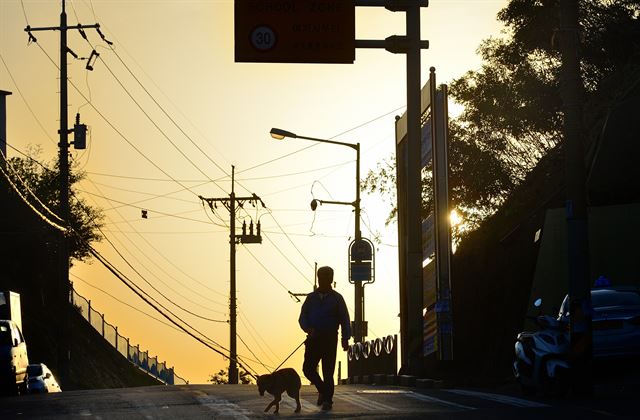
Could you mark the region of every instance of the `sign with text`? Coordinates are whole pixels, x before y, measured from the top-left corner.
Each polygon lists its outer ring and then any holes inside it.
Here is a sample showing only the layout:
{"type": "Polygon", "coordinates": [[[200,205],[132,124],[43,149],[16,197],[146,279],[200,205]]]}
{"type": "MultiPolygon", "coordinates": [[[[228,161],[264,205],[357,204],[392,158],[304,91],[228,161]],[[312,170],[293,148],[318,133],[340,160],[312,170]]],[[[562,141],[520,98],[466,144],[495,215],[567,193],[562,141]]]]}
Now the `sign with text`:
{"type": "Polygon", "coordinates": [[[355,59],[355,0],[235,0],[235,62],[306,63],[353,63],[355,59]]]}

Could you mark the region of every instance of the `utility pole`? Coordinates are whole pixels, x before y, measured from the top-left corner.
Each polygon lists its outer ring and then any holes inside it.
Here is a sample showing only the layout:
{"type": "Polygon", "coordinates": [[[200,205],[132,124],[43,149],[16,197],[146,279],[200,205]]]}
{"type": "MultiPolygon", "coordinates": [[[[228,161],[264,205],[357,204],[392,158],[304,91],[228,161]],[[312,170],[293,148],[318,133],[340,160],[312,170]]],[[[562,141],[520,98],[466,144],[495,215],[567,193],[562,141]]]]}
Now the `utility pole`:
{"type": "MultiPolygon", "coordinates": [[[[28,26],[24,29],[29,35],[30,40],[37,41],[31,32],[42,31],[60,31],[60,117],[59,140],[59,216],[64,222],[65,227],[69,227],[70,215],[69,192],[69,146],[68,135],[75,130],[69,130],[67,109],[68,105],[67,74],[67,54],[76,55],[69,48],[67,44],[67,30],[77,30],[84,36],[83,29],[93,28],[99,31],[99,24],[67,26],[67,18],[65,4],[65,0],[61,0],[60,26],[56,27],[45,27],[33,28],[28,26]]],[[[59,322],[60,329],[58,337],[58,370],[64,384],[69,378],[69,366],[70,356],[69,295],[70,291],[69,274],[69,244],[64,232],[60,232],[59,269],[58,295],[61,311],[59,322]]]]}
{"type": "Polygon", "coordinates": [[[570,310],[570,352],[574,375],[574,387],[578,393],[589,394],[593,393],[591,371],[592,345],[592,326],[588,232],[587,198],[585,181],[586,177],[583,142],[581,93],[582,87],[579,64],[578,0],[560,0],[560,45],[562,61],[562,67],[560,79],[560,90],[563,103],[564,123],[563,128],[564,136],[566,193],[567,238],[570,310]]]}
{"type": "Polygon", "coordinates": [[[206,198],[199,196],[201,200],[207,203],[213,212],[217,207],[217,203],[221,203],[229,212],[230,216],[230,298],[229,302],[230,330],[230,343],[229,368],[228,372],[229,384],[238,384],[237,349],[237,320],[236,311],[237,307],[236,298],[236,245],[239,243],[262,243],[259,220],[256,225],[256,232],[254,235],[254,226],[252,220],[249,228],[249,232],[247,235],[246,226],[244,222],[242,235],[236,235],[236,212],[238,207],[243,208],[245,202],[251,203],[255,207],[259,202],[264,209],[265,206],[261,199],[255,194],[245,197],[236,197],[235,192],[235,166],[232,166],[232,175],[231,192],[228,197],[216,198],[206,198]]]}

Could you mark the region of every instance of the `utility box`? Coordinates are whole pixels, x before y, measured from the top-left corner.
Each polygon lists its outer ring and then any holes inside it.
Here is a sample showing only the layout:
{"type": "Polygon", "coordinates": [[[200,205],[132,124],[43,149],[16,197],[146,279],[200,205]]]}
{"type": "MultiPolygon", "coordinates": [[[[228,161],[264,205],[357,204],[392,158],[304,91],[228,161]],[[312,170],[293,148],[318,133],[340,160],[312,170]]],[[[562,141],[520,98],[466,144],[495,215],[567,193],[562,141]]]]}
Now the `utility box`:
{"type": "Polygon", "coordinates": [[[18,293],[10,291],[0,292],[0,319],[5,320],[13,320],[19,328],[22,332],[21,304],[20,300],[20,296],[18,293]]]}

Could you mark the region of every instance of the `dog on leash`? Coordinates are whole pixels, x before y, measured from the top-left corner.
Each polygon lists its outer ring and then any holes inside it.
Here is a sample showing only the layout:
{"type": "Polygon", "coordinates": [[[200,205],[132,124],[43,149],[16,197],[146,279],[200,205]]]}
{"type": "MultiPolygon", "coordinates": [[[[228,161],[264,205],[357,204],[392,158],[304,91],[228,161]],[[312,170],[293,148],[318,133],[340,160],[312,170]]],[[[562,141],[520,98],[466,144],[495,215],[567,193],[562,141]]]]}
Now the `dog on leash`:
{"type": "Polygon", "coordinates": [[[299,413],[301,409],[300,397],[301,381],[300,377],[294,369],[290,368],[285,368],[269,374],[258,376],[257,381],[258,389],[260,396],[264,396],[265,391],[274,396],[274,400],[267,405],[264,412],[268,412],[271,407],[275,405],[274,415],[279,412],[279,404],[281,400],[282,393],[286,391],[289,397],[294,398],[296,402],[296,406],[295,413],[299,413]]]}

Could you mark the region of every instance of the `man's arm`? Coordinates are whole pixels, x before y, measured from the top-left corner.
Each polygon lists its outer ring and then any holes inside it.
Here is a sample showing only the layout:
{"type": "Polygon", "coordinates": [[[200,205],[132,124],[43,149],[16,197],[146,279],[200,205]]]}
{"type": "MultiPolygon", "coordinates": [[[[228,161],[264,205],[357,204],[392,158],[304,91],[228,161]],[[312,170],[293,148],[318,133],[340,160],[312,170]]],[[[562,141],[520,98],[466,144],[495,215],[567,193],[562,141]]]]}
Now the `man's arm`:
{"type": "Polygon", "coordinates": [[[299,324],[302,330],[309,334],[311,332],[311,328],[309,320],[309,296],[308,294],[302,306],[301,311],[299,318],[299,324]]]}
{"type": "Polygon", "coordinates": [[[347,351],[348,347],[348,342],[351,336],[351,331],[350,320],[348,310],[345,302],[343,296],[339,295],[338,309],[339,311],[339,320],[341,327],[342,340],[341,342],[343,350],[347,351]]]}

